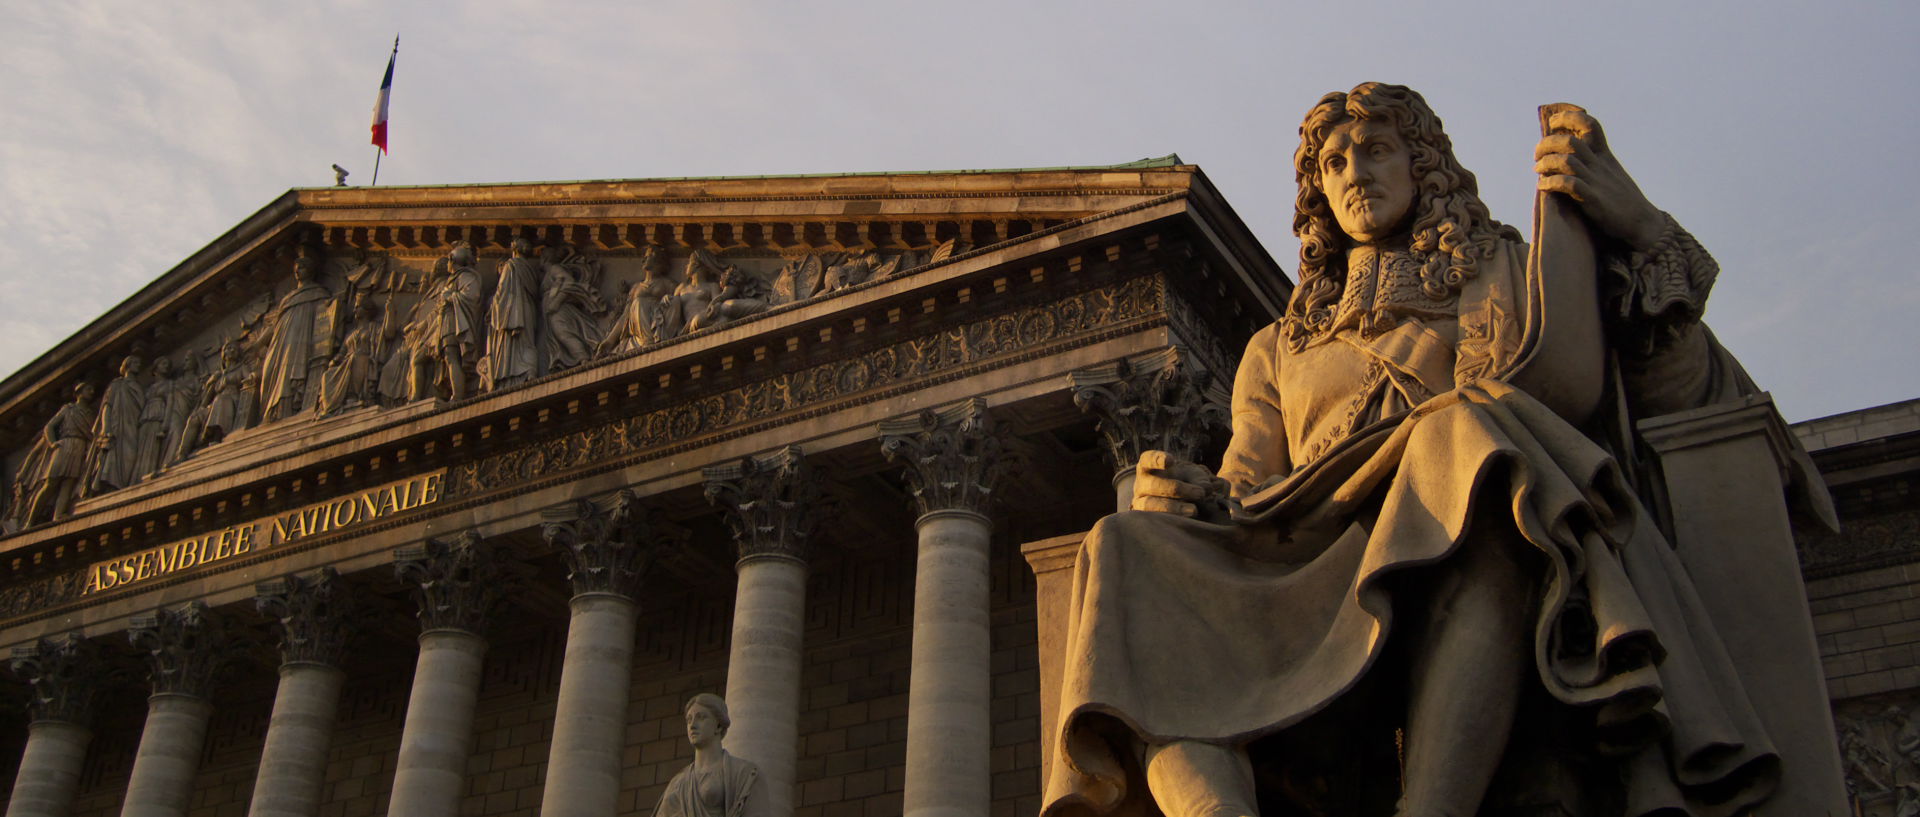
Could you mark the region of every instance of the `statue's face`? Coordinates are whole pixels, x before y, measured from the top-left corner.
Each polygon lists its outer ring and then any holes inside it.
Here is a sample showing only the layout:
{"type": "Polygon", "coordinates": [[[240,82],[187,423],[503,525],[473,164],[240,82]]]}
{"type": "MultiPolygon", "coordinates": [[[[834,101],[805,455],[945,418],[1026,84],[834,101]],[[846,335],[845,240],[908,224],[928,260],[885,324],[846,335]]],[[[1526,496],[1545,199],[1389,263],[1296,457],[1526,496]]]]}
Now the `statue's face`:
{"type": "Polygon", "coordinates": [[[697,704],[688,707],[685,713],[687,736],[689,743],[695,746],[707,746],[720,737],[721,732],[716,714],[706,706],[697,704]]]}
{"type": "Polygon", "coordinates": [[[1318,158],[1322,189],[1340,227],[1357,243],[1370,243],[1390,236],[1404,225],[1416,195],[1409,150],[1391,124],[1374,121],[1352,120],[1334,127],[1322,146],[1318,158]]]}
{"type": "Polygon", "coordinates": [[[451,262],[457,266],[471,266],[475,263],[474,252],[470,247],[460,247],[453,250],[450,256],[451,262]]]}

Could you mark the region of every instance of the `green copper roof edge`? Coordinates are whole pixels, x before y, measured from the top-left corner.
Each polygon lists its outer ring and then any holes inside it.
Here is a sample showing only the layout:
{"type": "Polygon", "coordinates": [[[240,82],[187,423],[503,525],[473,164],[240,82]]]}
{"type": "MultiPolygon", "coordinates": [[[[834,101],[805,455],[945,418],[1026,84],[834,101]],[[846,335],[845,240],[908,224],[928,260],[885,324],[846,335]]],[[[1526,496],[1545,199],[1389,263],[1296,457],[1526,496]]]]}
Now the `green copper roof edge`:
{"type": "MultiPolygon", "coordinates": [[[[597,184],[635,182],[715,181],[811,178],[898,176],[965,175],[1073,171],[1106,171],[1172,168],[1184,164],[1176,152],[1160,157],[1149,157],[1119,164],[1017,168],[904,171],[864,171],[813,173],[705,176],[653,177],[599,179],[454,183],[446,184],[389,185],[389,189],[424,189],[532,185],[597,184]]],[[[297,191],[341,190],[340,186],[293,187],[297,191]]],[[[347,185],[348,188],[371,189],[364,185],[347,185]]]]}

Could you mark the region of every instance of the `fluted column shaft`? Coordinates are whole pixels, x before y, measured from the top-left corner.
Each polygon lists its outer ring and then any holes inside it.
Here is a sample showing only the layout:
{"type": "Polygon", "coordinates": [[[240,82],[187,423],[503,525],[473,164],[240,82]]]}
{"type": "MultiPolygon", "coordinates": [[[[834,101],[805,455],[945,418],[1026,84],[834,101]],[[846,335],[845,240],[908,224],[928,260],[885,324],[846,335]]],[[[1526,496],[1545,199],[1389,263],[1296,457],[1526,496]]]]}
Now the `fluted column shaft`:
{"type": "Polygon", "coordinates": [[[797,763],[800,686],[807,579],[807,545],[812,530],[828,511],[821,485],[811,473],[797,446],[705,470],[708,500],[725,505],[738,550],[736,595],[725,698],[733,721],[722,743],[727,752],[756,764],[766,785],[767,815],[782,817],[792,814],[797,763]]]}
{"type": "Polygon", "coordinates": [[[121,813],[122,817],[184,817],[190,805],[193,784],[213,707],[209,699],[213,677],[226,658],[223,621],[202,603],[194,602],[173,610],[162,609],[133,621],[128,633],[133,642],[147,649],[153,693],[149,699],[149,709],[133,765],[121,813]]]}
{"type": "Polygon", "coordinates": [[[966,510],[939,510],[922,515],[917,522],[918,540],[907,733],[904,813],[913,817],[978,817],[987,814],[990,795],[990,735],[991,727],[989,522],[985,516],[966,510]]]}
{"type": "Polygon", "coordinates": [[[312,817],[319,812],[327,759],[345,673],[337,667],[310,663],[283,664],[248,813],[250,817],[312,817]]]}
{"type": "Polygon", "coordinates": [[[213,707],[209,701],[197,695],[165,691],[149,697],[149,709],[130,777],[121,817],[184,817],[190,805],[193,783],[213,707]]]}
{"type": "Polygon", "coordinates": [[[457,814],[472,737],[472,724],[487,644],[479,635],[459,630],[441,629],[423,633],[404,723],[388,814],[394,817],[452,817],[457,814]]]}
{"type": "Polygon", "coordinates": [[[739,564],[725,697],[734,723],[725,736],[724,747],[729,753],[755,761],[766,780],[771,815],[791,815],[797,762],[800,689],[807,568],[800,560],[775,557],[745,559],[739,564]]]}
{"type": "Polygon", "coordinates": [[[983,400],[975,399],[943,409],[879,424],[883,454],[906,465],[905,476],[921,513],[915,526],[918,534],[907,734],[904,813],[910,817],[987,817],[990,801],[991,652],[989,552],[991,525],[984,513],[1006,468],[1005,442],[983,400]]]}
{"type": "Polygon", "coordinates": [[[481,635],[487,612],[500,598],[497,550],[470,532],[450,540],[430,540],[420,546],[400,549],[395,554],[397,575],[415,586],[423,632],[405,718],[388,812],[391,817],[454,817],[458,812],[487,643],[481,635]]]}
{"type": "Polygon", "coordinates": [[[13,673],[31,685],[28,736],[7,808],[6,817],[70,817],[91,732],[92,707],[104,669],[96,646],[76,633],[16,648],[10,662],[13,673]]]}
{"type": "Polygon", "coordinates": [[[319,812],[330,745],[345,674],[339,666],[344,652],[351,599],[337,574],[329,567],[307,577],[293,576],[256,586],[256,606],[278,621],[282,659],[277,690],[249,808],[249,817],[315,817],[319,812]]]}
{"type": "Polygon", "coordinates": [[[28,739],[8,805],[5,817],[70,817],[85,753],[91,737],[91,730],[82,724],[53,720],[36,720],[29,726],[28,739]]]}

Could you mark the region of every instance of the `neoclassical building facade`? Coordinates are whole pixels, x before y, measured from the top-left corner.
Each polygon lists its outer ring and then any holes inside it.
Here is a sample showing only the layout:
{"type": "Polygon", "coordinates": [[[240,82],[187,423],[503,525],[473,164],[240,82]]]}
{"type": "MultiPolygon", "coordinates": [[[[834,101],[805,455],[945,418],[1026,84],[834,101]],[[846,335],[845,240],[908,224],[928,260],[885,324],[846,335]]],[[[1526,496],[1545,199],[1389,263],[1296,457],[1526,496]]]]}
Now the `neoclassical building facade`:
{"type": "Polygon", "coordinates": [[[698,692],[725,696],[725,750],[756,765],[767,815],[1034,814],[1039,804],[1043,700],[1037,568],[1126,495],[1133,456],[1150,447],[1207,456],[1221,444],[1222,402],[1243,343],[1284,309],[1290,281],[1198,169],[1173,157],[1117,166],[1037,170],[291,190],[0,385],[0,446],[10,478],[0,550],[0,644],[13,658],[0,744],[11,815],[648,815],[691,756],[682,707],[698,692]]]}

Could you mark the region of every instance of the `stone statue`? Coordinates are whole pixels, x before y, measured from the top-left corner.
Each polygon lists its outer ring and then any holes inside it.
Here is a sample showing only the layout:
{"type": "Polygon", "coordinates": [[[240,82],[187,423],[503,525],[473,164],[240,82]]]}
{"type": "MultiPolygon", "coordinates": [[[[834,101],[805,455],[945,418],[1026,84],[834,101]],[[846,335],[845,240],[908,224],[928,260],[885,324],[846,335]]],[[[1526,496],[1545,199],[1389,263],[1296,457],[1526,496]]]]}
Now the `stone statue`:
{"type": "Polygon", "coordinates": [[[767,310],[770,306],[770,295],[764,282],[755,276],[729,264],[720,274],[717,290],[702,313],[692,316],[686,328],[690,332],[714,327],[767,310]]]}
{"type": "Polygon", "coordinates": [[[271,328],[259,375],[262,422],[271,422],[296,413],[303,408],[306,383],[316,355],[315,327],[322,310],[332,298],[330,291],[318,283],[319,261],[304,252],[294,263],[295,287],[290,293],[281,299],[271,319],[271,328]]]}
{"type": "Polygon", "coordinates": [[[180,371],[174,380],[167,408],[166,438],[162,445],[160,453],[162,469],[179,461],[184,456],[183,449],[191,450],[191,444],[187,442],[189,425],[202,402],[205,384],[200,355],[189,352],[181,358],[180,371]]]}
{"type": "Polygon", "coordinates": [[[663,300],[661,339],[673,338],[694,331],[693,321],[706,314],[721,292],[720,270],[715,264],[706,262],[709,257],[702,251],[697,251],[688,258],[682,278],[671,295],[663,300]]]}
{"type": "Polygon", "coordinates": [[[158,472],[165,463],[166,442],[183,424],[192,408],[190,390],[182,378],[175,378],[172,359],[162,356],[154,361],[152,372],[155,379],[146,389],[139,421],[133,468],[135,481],[143,481],[158,472]]]}
{"type": "Polygon", "coordinates": [[[381,311],[369,298],[362,297],[354,308],[353,321],[339,348],[322,375],[317,408],[321,416],[332,415],[352,406],[374,403],[380,370],[377,354],[382,332],[381,311]]]}
{"type": "Polygon", "coordinates": [[[93,431],[93,449],[89,456],[87,484],[83,486],[84,495],[96,495],[132,485],[142,476],[137,470],[140,425],[145,401],[145,388],[138,380],[144,363],[138,356],[128,356],[122,360],[119,377],[110,381],[103,396],[93,431]]]}
{"type": "Polygon", "coordinates": [[[542,307],[546,323],[545,352],[550,371],[572,368],[590,360],[602,338],[598,317],[606,312],[607,308],[593,281],[586,275],[589,265],[563,244],[546,248],[543,259],[542,307]]]}
{"type": "Polygon", "coordinates": [[[726,703],[717,695],[703,692],[689,700],[684,709],[688,739],[694,750],[694,761],[671,779],[653,813],[654,817],[767,817],[765,785],[753,763],[730,755],[720,746],[730,723],[726,703]]]}
{"type": "Polygon", "coordinates": [[[500,265],[498,283],[490,306],[487,345],[480,369],[481,389],[488,390],[509,388],[543,375],[547,369],[543,357],[541,298],[542,275],[539,262],[533,257],[532,243],[524,238],[516,238],[510,243],[511,257],[500,265]]]}
{"type": "Polygon", "coordinates": [[[831,292],[862,284],[875,277],[874,272],[881,266],[878,254],[871,251],[854,251],[848,253],[841,262],[830,266],[824,275],[822,291],[831,292]]]}
{"type": "Polygon", "coordinates": [[[201,448],[220,441],[234,432],[251,427],[254,423],[257,405],[254,397],[259,377],[244,359],[242,347],[237,339],[229,339],[219,350],[218,368],[206,376],[199,390],[202,402],[189,416],[174,454],[174,462],[183,461],[201,448]]]}
{"type": "Polygon", "coordinates": [[[820,291],[824,283],[826,271],[825,260],[817,253],[810,253],[802,258],[789,262],[776,273],[772,287],[773,303],[784,304],[807,300],[820,291]]]}
{"type": "Polygon", "coordinates": [[[81,382],[73,386],[74,401],[60,408],[43,429],[41,437],[47,445],[44,466],[36,469],[39,481],[27,515],[27,524],[36,524],[68,516],[86,475],[85,466],[92,443],[96,415],[93,403],[97,391],[91,383],[81,382]]]}
{"type": "Polygon", "coordinates": [[[1533,258],[1515,230],[1492,220],[1435,115],[1413,90],[1371,82],[1321,99],[1300,127],[1294,231],[1302,241],[1299,282],[1283,319],[1255,334],[1241,361],[1232,396],[1233,438],[1217,472],[1152,451],[1139,461],[1133,510],[1102,519],[1085,539],[1076,569],[1072,624],[1042,814],[1256,815],[1256,801],[1291,802],[1309,813],[1394,812],[1401,815],[1472,815],[1509,792],[1490,788],[1502,764],[1575,754],[1589,773],[1557,801],[1612,814],[1733,814],[1767,798],[1781,767],[1685,571],[1607,446],[1581,429],[1623,426],[1603,385],[1620,382],[1619,405],[1634,416],[1657,416],[1754,392],[1752,383],[1699,320],[1718,266],[1676,221],[1649,203],[1609,150],[1598,122],[1576,107],[1549,106],[1537,152],[1541,210],[1533,258]],[[1345,780],[1339,805],[1316,799],[1328,780],[1345,780]],[[1573,241],[1575,222],[1590,224],[1597,242],[1573,241]],[[1396,730],[1404,730],[1403,768],[1396,770],[1396,730]],[[1515,732],[1523,700],[1533,729],[1515,732]]]}
{"type": "Polygon", "coordinates": [[[659,248],[649,245],[642,256],[643,279],[629,286],[625,305],[617,320],[595,349],[595,358],[630,353],[662,340],[665,308],[664,300],[672,297],[677,283],[666,272],[666,258],[659,248]]]}
{"type": "Polygon", "coordinates": [[[471,244],[459,240],[435,266],[404,330],[405,347],[388,366],[402,371],[385,388],[390,398],[415,400],[444,396],[457,401],[469,396],[472,371],[481,349],[481,310],[482,284],[476,269],[476,256],[471,244]]]}

